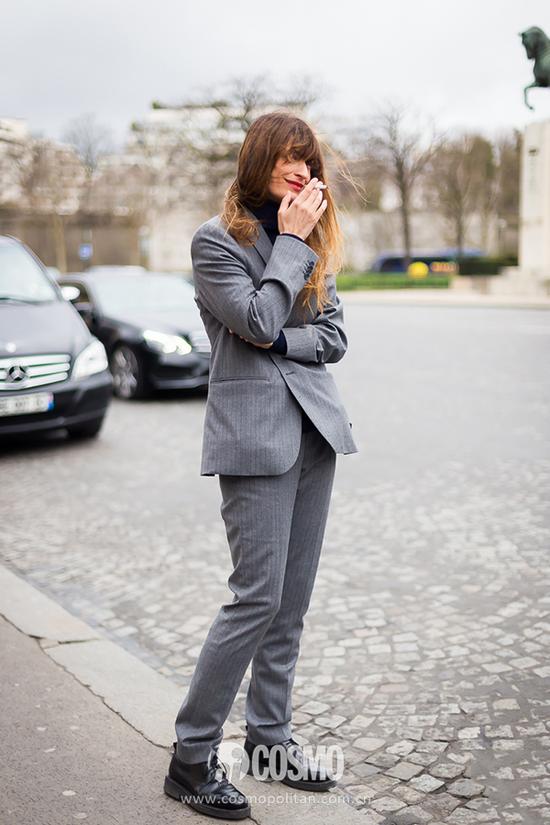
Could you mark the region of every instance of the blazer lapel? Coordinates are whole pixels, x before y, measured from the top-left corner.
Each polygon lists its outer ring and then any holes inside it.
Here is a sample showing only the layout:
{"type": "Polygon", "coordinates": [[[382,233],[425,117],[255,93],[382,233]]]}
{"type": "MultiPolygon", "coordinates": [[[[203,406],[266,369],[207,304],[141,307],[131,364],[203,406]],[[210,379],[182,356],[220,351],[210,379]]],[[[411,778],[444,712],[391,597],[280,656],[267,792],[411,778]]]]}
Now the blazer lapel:
{"type": "Polygon", "coordinates": [[[258,238],[254,244],[254,246],[260,255],[266,266],[273,250],[273,245],[262,224],[248,208],[244,206],[245,212],[258,224],[259,230],[258,238]]]}

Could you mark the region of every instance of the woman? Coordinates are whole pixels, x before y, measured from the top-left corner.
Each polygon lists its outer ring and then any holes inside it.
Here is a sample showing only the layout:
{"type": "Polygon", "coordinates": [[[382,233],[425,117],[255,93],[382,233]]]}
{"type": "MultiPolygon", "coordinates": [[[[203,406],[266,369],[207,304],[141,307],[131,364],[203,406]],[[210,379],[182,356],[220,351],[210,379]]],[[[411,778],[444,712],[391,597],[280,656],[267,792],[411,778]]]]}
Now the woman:
{"type": "Polygon", "coordinates": [[[226,192],[223,212],[199,226],[191,245],[196,300],[212,346],[200,475],[220,475],[221,508],[234,568],[228,582],[235,598],[221,607],[203,645],[187,695],[177,715],[174,749],[164,791],[206,814],[237,819],[251,815],[247,798],[230,783],[217,754],[225,722],[250,661],[252,674],[246,700],[246,754],[264,768],[273,749],[277,766],[291,764],[282,781],[290,786],[323,791],[335,785],[291,738],[291,694],[303,623],[313,588],[328,513],[337,453],[358,453],[348,417],[326,363],[340,361],[347,349],[342,306],[336,292],[335,275],[327,273],[333,258],[340,267],[341,235],[329,190],[324,186],[325,173],[320,145],[310,126],[292,114],[280,111],[262,115],[253,122],[239,151],[237,177],[226,192]]]}

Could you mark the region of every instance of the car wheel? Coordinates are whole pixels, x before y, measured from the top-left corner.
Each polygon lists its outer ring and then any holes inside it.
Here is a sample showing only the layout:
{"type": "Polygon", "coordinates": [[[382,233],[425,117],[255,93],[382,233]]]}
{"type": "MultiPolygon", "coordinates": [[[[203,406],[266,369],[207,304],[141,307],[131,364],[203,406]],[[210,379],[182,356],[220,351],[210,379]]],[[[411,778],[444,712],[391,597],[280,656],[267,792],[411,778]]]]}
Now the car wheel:
{"type": "Polygon", "coordinates": [[[148,389],[142,362],[131,347],[122,344],[115,347],[112,353],[110,361],[110,368],[113,378],[113,390],[116,396],[126,399],[139,398],[146,396],[148,389]]]}
{"type": "Polygon", "coordinates": [[[104,419],[104,415],[99,418],[79,425],[75,425],[67,428],[69,435],[73,438],[81,438],[83,439],[96,437],[99,433],[102,427],[104,419]]]}

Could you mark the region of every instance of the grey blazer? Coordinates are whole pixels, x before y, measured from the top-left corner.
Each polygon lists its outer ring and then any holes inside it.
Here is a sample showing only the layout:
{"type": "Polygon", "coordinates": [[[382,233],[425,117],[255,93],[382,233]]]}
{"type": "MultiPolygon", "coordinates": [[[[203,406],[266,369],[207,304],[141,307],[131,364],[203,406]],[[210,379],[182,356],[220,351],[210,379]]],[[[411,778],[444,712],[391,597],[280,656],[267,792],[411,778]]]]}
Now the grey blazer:
{"type": "Polygon", "coordinates": [[[307,244],[292,236],[278,235],[273,245],[259,222],[259,237],[254,246],[241,246],[226,230],[220,216],[216,215],[199,226],[192,239],[191,252],[196,302],[211,344],[210,376],[205,414],[200,475],[275,475],[285,473],[297,458],[301,440],[301,406],[336,452],[346,454],[358,452],[351,430],[352,425],[341,401],[334,379],[325,364],[340,361],[348,348],[343,325],[343,308],[336,291],[334,274],[328,280],[329,296],[332,303],[323,313],[309,311],[304,323],[296,297],[311,274],[318,256],[307,244]],[[275,341],[282,328],[287,341],[287,354],[281,355],[243,340],[239,336],[258,343],[275,341]]]}

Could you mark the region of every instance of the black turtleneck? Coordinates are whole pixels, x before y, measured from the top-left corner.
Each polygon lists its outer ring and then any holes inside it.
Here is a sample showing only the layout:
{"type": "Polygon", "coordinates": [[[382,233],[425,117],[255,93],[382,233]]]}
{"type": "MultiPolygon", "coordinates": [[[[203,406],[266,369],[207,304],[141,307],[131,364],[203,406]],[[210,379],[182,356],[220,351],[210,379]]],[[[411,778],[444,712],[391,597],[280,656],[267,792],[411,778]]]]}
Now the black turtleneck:
{"type": "MultiPolygon", "coordinates": [[[[261,205],[257,206],[244,202],[244,204],[255,216],[261,223],[273,245],[278,234],[289,235],[305,243],[303,239],[292,233],[279,233],[278,224],[278,211],[281,203],[268,198],[261,205]]],[[[285,336],[282,329],[277,338],[269,349],[272,351],[285,355],[287,351],[287,344],[285,336]]],[[[307,431],[314,429],[314,424],[300,406],[302,417],[302,430],[307,431]]]]}
{"type": "Polygon", "coordinates": [[[253,206],[245,201],[244,204],[255,216],[262,224],[272,243],[274,243],[277,235],[282,234],[292,236],[305,243],[303,239],[292,233],[285,232],[279,234],[278,223],[278,212],[280,207],[280,203],[268,197],[260,206],[253,206]]]}

